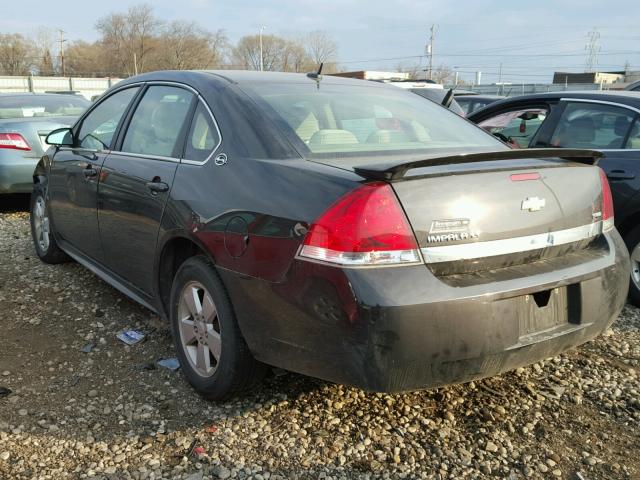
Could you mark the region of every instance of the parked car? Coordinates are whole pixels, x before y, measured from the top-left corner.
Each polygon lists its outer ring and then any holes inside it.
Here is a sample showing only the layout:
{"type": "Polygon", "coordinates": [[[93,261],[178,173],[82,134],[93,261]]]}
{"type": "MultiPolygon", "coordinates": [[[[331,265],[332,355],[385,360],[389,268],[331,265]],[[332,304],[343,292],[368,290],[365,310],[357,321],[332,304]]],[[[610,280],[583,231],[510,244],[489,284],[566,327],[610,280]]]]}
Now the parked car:
{"type": "Polygon", "coordinates": [[[625,90],[632,91],[640,91],[640,80],[633,83],[632,83],[626,87],[625,86],[625,90]]]}
{"type": "Polygon", "coordinates": [[[48,146],[44,141],[49,132],[55,129],[73,124],[80,114],[90,105],[84,98],[70,95],[19,93],[21,94],[0,94],[0,194],[13,193],[27,193],[33,190],[33,170],[48,146]]]}
{"type": "Polygon", "coordinates": [[[504,96],[498,95],[486,95],[474,93],[458,93],[454,90],[455,99],[466,115],[468,115],[473,112],[504,98],[504,96]]]}
{"type": "Polygon", "coordinates": [[[51,132],[47,142],[57,145],[45,155],[36,170],[31,216],[34,249],[44,262],[57,263],[72,257],[133,299],[170,321],[178,357],[186,378],[206,398],[221,399],[250,387],[264,374],[266,364],[370,390],[392,392],[443,385],[492,375],[551,356],[595,337],[612,323],[624,304],[629,276],[628,252],[613,225],[610,191],[605,176],[593,164],[596,153],[584,150],[515,151],[452,112],[395,87],[361,80],[284,73],[219,71],[148,73],[119,82],[90,108],[73,127],[51,132]],[[74,197],[66,185],[75,183],[74,197]]]}
{"type": "Polygon", "coordinates": [[[432,81],[427,80],[421,81],[414,81],[405,80],[401,81],[396,81],[384,82],[386,83],[412,92],[424,98],[426,98],[440,105],[443,105],[459,115],[464,116],[465,112],[456,101],[456,99],[452,97],[449,89],[444,89],[443,86],[432,81]],[[447,106],[443,104],[447,102],[447,106]]]}
{"type": "Polygon", "coordinates": [[[640,306],[640,94],[633,92],[559,92],[521,96],[500,101],[470,115],[469,119],[508,142],[520,148],[536,147],[577,148],[598,149],[606,155],[599,162],[610,182],[614,201],[616,225],[631,254],[632,263],[629,299],[635,306],[640,306]]]}

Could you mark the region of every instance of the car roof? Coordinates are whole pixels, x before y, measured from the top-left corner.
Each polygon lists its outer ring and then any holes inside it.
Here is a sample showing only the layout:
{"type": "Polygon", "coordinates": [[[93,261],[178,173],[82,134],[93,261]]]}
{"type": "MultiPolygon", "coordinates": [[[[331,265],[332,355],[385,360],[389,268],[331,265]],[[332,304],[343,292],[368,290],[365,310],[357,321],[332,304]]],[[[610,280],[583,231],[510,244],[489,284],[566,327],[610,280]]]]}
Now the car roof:
{"type": "Polygon", "coordinates": [[[506,103],[543,99],[550,99],[573,98],[607,101],[615,101],[619,103],[623,103],[636,106],[640,106],[640,93],[631,91],[559,91],[555,92],[521,95],[504,99],[493,105],[495,106],[506,103]]]}
{"type": "Polygon", "coordinates": [[[471,94],[467,93],[455,94],[455,92],[454,91],[454,95],[458,100],[460,97],[467,98],[470,100],[480,100],[485,99],[494,100],[500,100],[505,98],[505,96],[501,95],[478,94],[474,93],[471,94]]]}
{"type": "Polygon", "coordinates": [[[633,108],[640,109],[640,92],[628,91],[559,91],[555,92],[521,95],[502,99],[488,105],[469,114],[468,118],[473,121],[477,118],[481,118],[485,115],[498,111],[505,107],[511,108],[534,103],[538,100],[559,100],[565,98],[612,102],[626,105],[633,108]]]}

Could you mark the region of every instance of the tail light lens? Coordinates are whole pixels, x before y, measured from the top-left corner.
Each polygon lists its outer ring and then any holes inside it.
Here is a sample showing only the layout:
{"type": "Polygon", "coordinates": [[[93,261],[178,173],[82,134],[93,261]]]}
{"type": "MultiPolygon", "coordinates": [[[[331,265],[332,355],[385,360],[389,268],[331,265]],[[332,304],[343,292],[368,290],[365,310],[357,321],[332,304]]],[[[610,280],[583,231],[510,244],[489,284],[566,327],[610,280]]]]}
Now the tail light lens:
{"type": "Polygon", "coordinates": [[[345,195],[338,200],[313,223],[304,241],[299,256],[343,265],[382,265],[416,263],[422,261],[415,237],[406,217],[391,187],[387,183],[379,182],[363,185],[345,195]]]}
{"type": "Polygon", "coordinates": [[[31,149],[25,139],[18,133],[0,133],[0,148],[22,150],[26,151],[30,151],[31,149]]]}
{"type": "Polygon", "coordinates": [[[605,172],[600,168],[601,187],[602,193],[602,211],[603,231],[610,231],[614,226],[614,211],[611,190],[605,172]]]}

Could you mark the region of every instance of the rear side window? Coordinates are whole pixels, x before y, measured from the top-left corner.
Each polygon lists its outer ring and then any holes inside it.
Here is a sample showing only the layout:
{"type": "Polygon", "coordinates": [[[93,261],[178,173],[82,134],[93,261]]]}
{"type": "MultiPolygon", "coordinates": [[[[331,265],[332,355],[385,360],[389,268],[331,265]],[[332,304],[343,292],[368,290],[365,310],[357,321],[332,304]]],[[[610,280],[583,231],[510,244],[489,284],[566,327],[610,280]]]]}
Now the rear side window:
{"type": "Polygon", "coordinates": [[[531,141],[541,126],[548,114],[547,110],[543,108],[531,108],[505,112],[481,121],[478,125],[490,133],[495,134],[504,140],[514,144],[521,148],[526,148],[530,146],[531,141]]]}
{"type": "Polygon", "coordinates": [[[134,87],[119,91],[110,96],[103,101],[85,117],[78,134],[78,142],[80,147],[84,148],[101,150],[104,149],[110,149],[113,137],[120,121],[132,99],[138,91],[138,87],[134,87]]]}
{"type": "Polygon", "coordinates": [[[183,129],[194,97],[192,93],[183,88],[167,86],[151,86],[145,93],[133,115],[125,136],[122,147],[122,152],[167,157],[178,157],[183,144],[179,140],[184,137],[183,129]]]}
{"type": "Polygon", "coordinates": [[[603,104],[594,104],[578,102],[569,102],[564,110],[551,139],[551,145],[555,147],[574,148],[622,149],[633,120],[634,113],[624,108],[603,104]]]}
{"type": "Polygon", "coordinates": [[[187,140],[184,158],[189,160],[200,161],[205,161],[211,154],[218,144],[220,140],[218,132],[209,112],[203,104],[199,102],[194,114],[190,130],[187,136],[187,140]]]}

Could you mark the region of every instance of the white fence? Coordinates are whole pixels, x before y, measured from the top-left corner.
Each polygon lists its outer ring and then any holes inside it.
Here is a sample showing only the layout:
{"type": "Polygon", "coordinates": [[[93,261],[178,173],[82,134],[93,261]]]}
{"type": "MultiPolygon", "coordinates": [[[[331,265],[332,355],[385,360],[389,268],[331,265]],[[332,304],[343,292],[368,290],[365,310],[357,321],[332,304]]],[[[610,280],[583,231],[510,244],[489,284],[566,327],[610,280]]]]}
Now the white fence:
{"type": "Polygon", "coordinates": [[[100,94],[113,85],[121,80],[120,78],[86,78],[64,77],[18,76],[0,76],[0,93],[7,93],[34,92],[41,93],[48,92],[71,91],[75,91],[89,99],[96,95],[100,94]]]}

